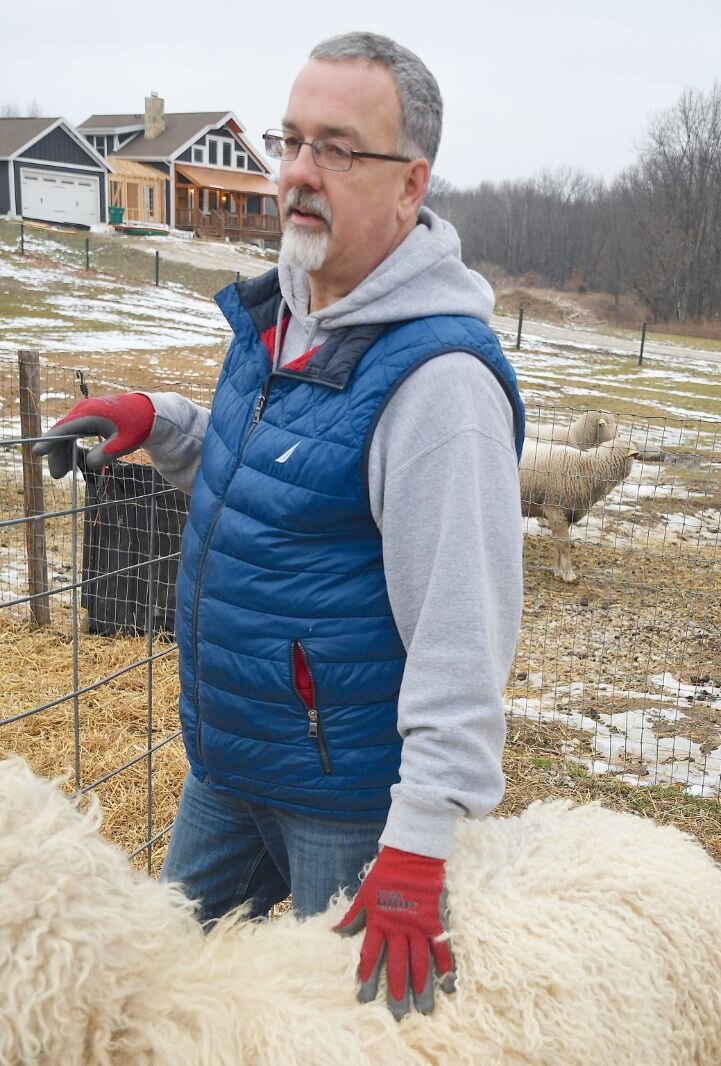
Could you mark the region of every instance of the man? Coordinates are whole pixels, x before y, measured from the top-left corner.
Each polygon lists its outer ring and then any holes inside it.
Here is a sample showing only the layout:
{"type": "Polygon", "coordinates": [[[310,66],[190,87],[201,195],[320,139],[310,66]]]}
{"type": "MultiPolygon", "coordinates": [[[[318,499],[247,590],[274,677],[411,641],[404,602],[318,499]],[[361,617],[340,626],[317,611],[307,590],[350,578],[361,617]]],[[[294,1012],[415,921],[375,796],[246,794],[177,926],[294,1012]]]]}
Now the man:
{"type": "Polygon", "coordinates": [[[217,299],[235,333],[209,414],[176,394],[134,394],[81,401],[39,445],[57,475],[68,470],[73,436],[99,432],[105,439],[86,458],[97,466],[144,443],[159,473],[192,494],[181,556],[176,617],[181,679],[181,722],[190,765],[162,876],[182,882],[211,919],[249,898],[259,914],[290,892],[299,915],[320,911],[340,885],[358,892],[339,932],[366,930],[359,970],[361,999],[372,999],[385,963],[390,1007],[395,1016],[433,1009],[432,959],[445,992],[453,988],[453,961],[444,929],[443,873],[458,816],[485,816],[503,793],[504,689],[517,638],[522,598],[522,539],[517,464],[523,437],[523,409],[512,372],[487,324],[494,300],[489,285],[462,265],[453,228],[421,206],[440,137],[442,104],[436,81],[414,54],[384,37],[354,32],[319,44],[293,85],[282,129],[265,134],[267,152],[280,160],[280,194],[284,235],[278,270],[223,291],[217,299]],[[379,851],[374,865],[358,889],[359,872],[379,851]]]}

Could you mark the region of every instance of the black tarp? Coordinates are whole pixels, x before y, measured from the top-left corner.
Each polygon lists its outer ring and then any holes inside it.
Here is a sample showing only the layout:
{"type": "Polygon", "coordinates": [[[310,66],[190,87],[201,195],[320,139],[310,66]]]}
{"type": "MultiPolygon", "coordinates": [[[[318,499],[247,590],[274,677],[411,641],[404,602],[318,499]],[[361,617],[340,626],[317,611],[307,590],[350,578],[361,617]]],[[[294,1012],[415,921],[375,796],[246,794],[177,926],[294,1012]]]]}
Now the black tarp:
{"type": "Polygon", "coordinates": [[[188,497],[159,476],[151,466],[116,460],[97,473],[85,469],[84,456],[79,454],[79,464],[86,482],[82,573],[84,582],[81,603],[87,611],[89,632],[104,635],[146,633],[150,616],[154,633],[173,633],[175,616],[175,590],[181,535],[187,516],[188,497]],[[149,599],[152,603],[149,616],[149,599]]]}

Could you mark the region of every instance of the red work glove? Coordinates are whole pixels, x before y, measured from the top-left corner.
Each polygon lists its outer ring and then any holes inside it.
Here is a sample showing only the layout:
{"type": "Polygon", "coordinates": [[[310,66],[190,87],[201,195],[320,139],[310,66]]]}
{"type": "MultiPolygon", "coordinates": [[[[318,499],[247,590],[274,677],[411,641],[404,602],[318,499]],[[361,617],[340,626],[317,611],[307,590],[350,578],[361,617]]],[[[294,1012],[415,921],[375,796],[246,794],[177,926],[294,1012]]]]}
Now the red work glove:
{"type": "Polygon", "coordinates": [[[35,455],[47,455],[50,474],[55,478],[63,477],[72,467],[73,439],[86,436],[100,436],[106,438],[86,453],[86,463],[89,468],[97,470],[113,459],[132,452],[146,441],[151,432],[155,416],[155,410],[149,398],[139,392],[84,399],[78,403],[45,434],[32,448],[35,455]]]}
{"type": "Polygon", "coordinates": [[[454,962],[448,939],[436,939],[447,934],[444,883],[444,861],[391,848],[384,847],[362,884],[348,912],[334,930],[344,935],[351,935],[367,927],[358,970],[360,985],[358,997],[361,1002],[369,1002],[375,998],[380,970],[385,960],[387,983],[387,1002],[393,1017],[400,1018],[409,1012],[411,989],[416,1009],[421,1013],[429,1013],[434,1007],[431,955],[444,992],[453,992],[455,987],[454,962]]]}

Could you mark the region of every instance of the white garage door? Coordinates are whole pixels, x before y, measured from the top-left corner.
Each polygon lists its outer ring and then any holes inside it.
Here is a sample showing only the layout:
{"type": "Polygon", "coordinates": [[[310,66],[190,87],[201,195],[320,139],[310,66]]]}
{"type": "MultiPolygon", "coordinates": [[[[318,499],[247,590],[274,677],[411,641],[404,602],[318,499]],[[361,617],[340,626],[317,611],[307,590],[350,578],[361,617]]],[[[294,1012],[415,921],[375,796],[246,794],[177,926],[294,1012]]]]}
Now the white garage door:
{"type": "Polygon", "coordinates": [[[99,186],[97,178],[58,172],[30,171],[24,168],[21,172],[22,212],[23,217],[88,226],[100,222],[99,203],[99,186]]]}

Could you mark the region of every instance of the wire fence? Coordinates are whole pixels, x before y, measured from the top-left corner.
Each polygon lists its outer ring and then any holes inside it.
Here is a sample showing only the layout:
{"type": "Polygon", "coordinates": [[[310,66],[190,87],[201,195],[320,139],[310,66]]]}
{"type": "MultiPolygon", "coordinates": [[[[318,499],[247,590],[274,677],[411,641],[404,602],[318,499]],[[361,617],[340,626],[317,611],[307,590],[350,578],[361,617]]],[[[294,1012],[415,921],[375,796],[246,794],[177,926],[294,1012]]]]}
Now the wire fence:
{"type": "MultiPolygon", "coordinates": [[[[637,454],[625,476],[614,477],[600,469],[594,474],[597,499],[583,517],[581,477],[572,502],[560,500],[550,465],[534,472],[548,479],[547,506],[525,520],[525,607],[519,644],[506,695],[510,738],[526,737],[539,751],[562,757],[570,772],[611,775],[636,785],[661,784],[695,795],[718,798],[721,793],[721,630],[717,621],[721,575],[721,421],[618,415],[617,438],[637,454]],[[556,509],[578,518],[570,524],[571,573],[555,574],[556,509]]],[[[149,870],[157,871],[186,768],[177,722],[177,657],[173,633],[175,576],[188,499],[160,478],[141,453],[112,464],[96,475],[84,470],[81,449],[73,473],[55,482],[41,469],[41,494],[28,492],[30,443],[93,385],[69,369],[43,365],[34,392],[39,431],[28,435],[22,425],[23,389],[18,362],[0,360],[0,646],[3,657],[4,697],[0,715],[0,751],[22,753],[39,772],[58,773],[73,767],[68,787],[100,794],[110,835],[149,870]]],[[[580,412],[560,406],[528,410],[530,424],[536,417],[566,428],[580,412]]],[[[186,390],[194,401],[209,405],[212,385],[186,390]]]]}

